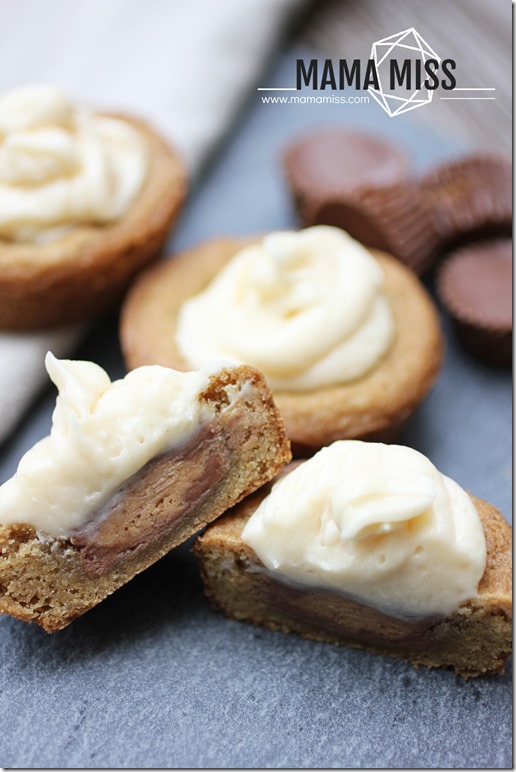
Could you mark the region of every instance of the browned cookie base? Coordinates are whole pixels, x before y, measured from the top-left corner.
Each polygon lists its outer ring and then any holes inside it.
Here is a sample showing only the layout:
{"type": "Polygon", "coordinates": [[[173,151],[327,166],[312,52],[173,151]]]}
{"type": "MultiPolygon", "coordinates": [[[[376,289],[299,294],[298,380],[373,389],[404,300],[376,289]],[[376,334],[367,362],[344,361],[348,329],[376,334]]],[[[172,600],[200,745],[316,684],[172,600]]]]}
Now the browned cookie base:
{"type": "MultiPolygon", "coordinates": [[[[351,382],[304,392],[275,391],[274,398],[286,425],[295,455],[308,455],[338,439],[364,439],[380,441],[393,441],[406,420],[417,408],[433,385],[441,364],[443,346],[437,312],[433,303],[415,275],[397,260],[380,252],[372,251],[384,271],[386,291],[393,310],[397,333],[392,346],[376,367],[364,376],[351,382]]],[[[204,289],[223,266],[242,248],[252,241],[221,237],[196,247],[146,271],[130,291],[123,309],[121,325],[121,341],[127,365],[132,368],[148,364],[159,364],[181,370],[189,369],[176,346],[175,337],[179,309],[186,300],[204,289]]]]}
{"type": "Polygon", "coordinates": [[[121,489],[115,492],[111,500],[89,523],[73,532],[68,539],[38,536],[32,527],[23,525],[0,527],[0,611],[26,621],[35,621],[48,632],[59,630],[107,596],[274,476],[291,457],[281,420],[261,373],[246,366],[225,370],[211,378],[209,386],[199,399],[215,412],[192,440],[151,461],[121,489]]]}
{"type": "Polygon", "coordinates": [[[309,639],[354,647],[410,661],[414,666],[449,667],[465,678],[504,672],[505,662],[512,649],[512,576],[511,527],[494,507],[472,496],[483,524],[487,542],[488,562],[480,584],[478,598],[463,603],[457,612],[446,618],[421,620],[416,623],[391,617],[333,592],[319,589],[313,590],[276,579],[263,566],[255,554],[241,539],[242,528],[270,488],[251,496],[209,528],[196,542],[194,549],[200,563],[206,594],[216,608],[231,618],[250,622],[287,633],[294,632],[309,639]]]}
{"type": "Polygon", "coordinates": [[[77,226],[47,244],[18,243],[0,239],[0,329],[27,330],[77,323],[102,313],[118,300],[136,273],[157,256],[180,209],[187,193],[187,176],[182,160],[152,129],[142,122],[123,116],[116,116],[131,123],[141,134],[148,145],[150,166],[147,179],[140,193],[123,218],[111,224],[77,226]]]}

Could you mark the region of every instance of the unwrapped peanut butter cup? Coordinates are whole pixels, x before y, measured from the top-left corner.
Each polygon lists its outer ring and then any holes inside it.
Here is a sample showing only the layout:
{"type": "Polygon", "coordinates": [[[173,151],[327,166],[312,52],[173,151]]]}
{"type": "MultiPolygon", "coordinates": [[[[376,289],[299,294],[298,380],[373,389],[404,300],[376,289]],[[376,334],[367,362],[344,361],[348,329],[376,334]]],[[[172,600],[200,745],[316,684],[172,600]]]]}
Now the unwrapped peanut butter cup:
{"type": "Polygon", "coordinates": [[[417,184],[410,178],[408,157],[398,148],[376,138],[339,129],[331,129],[304,137],[289,146],[283,159],[286,173],[303,227],[325,224],[342,228],[367,246],[391,253],[417,272],[422,273],[431,265],[437,243],[426,201],[417,184]]]}
{"type": "Polygon", "coordinates": [[[494,364],[509,365],[512,360],[512,242],[508,239],[466,247],[454,253],[444,264],[439,273],[437,286],[440,297],[453,319],[458,335],[466,347],[474,354],[494,364]]]}
{"type": "Polygon", "coordinates": [[[421,190],[426,197],[432,213],[434,228],[440,240],[442,249],[449,249],[478,239],[508,237],[512,235],[512,166],[509,160],[493,155],[474,155],[452,163],[444,164],[428,174],[421,182],[421,190]]]}

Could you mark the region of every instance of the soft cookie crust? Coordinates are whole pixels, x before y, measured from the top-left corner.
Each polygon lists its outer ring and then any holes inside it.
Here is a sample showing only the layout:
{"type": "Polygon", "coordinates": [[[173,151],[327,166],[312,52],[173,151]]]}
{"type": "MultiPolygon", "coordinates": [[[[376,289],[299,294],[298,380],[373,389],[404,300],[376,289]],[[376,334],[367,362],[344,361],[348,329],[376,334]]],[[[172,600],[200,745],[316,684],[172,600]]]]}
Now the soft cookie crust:
{"type": "Polygon", "coordinates": [[[149,153],[149,170],[144,186],[126,214],[119,220],[108,224],[75,226],[58,238],[47,243],[37,244],[0,240],[0,329],[27,330],[75,323],[98,315],[119,299],[135,273],[152,260],[159,252],[187,194],[187,175],[182,159],[152,128],[137,119],[115,114],[138,130],[147,144],[149,153]]]}
{"type": "MultiPolygon", "coordinates": [[[[305,392],[275,391],[274,398],[282,415],[296,456],[308,454],[337,440],[356,438],[383,441],[393,441],[402,425],[422,401],[434,383],[442,361],[443,345],[436,308],[415,274],[394,258],[378,251],[370,250],[384,270],[386,291],[395,317],[396,337],[389,350],[376,367],[364,376],[351,382],[305,392]]],[[[159,364],[181,370],[189,369],[178,350],[175,339],[179,309],[186,300],[204,289],[225,264],[240,250],[257,239],[220,238],[195,247],[144,273],[133,286],[124,305],[121,322],[121,341],[127,365],[131,368],[149,364],[159,364]]]]}

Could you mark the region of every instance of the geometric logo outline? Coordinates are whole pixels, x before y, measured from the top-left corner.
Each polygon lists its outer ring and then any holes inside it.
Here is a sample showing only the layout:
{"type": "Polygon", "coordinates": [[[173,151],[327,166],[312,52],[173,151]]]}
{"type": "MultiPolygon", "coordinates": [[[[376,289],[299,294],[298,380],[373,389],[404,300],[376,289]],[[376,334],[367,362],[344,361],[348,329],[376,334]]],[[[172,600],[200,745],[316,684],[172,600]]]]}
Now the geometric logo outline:
{"type": "Polygon", "coordinates": [[[368,92],[391,118],[433,102],[433,91],[423,86],[419,89],[415,89],[409,96],[405,97],[393,93],[385,86],[386,71],[391,59],[395,58],[396,54],[411,51],[413,56],[419,57],[424,65],[428,57],[435,59],[440,63],[441,59],[438,55],[413,26],[377,41],[372,44],[370,59],[374,60],[380,89],[369,87],[368,92]]]}

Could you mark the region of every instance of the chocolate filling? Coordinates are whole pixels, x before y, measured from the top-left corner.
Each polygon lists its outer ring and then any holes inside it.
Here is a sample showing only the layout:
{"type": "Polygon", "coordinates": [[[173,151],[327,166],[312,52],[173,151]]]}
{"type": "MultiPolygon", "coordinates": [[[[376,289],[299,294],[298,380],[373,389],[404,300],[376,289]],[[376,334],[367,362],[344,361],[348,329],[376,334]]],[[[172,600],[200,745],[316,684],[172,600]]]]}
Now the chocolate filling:
{"type": "Polygon", "coordinates": [[[420,617],[394,616],[333,590],[306,586],[299,583],[274,576],[264,567],[259,567],[259,571],[265,579],[260,590],[261,599],[268,605],[276,608],[291,618],[313,628],[314,632],[325,632],[344,642],[350,642],[384,649],[387,641],[390,648],[427,650],[431,647],[432,631],[445,620],[445,616],[435,615],[420,617]]]}
{"type": "Polygon", "coordinates": [[[225,433],[205,424],[193,437],[179,447],[172,448],[152,459],[116,491],[109,500],[88,522],[72,531],[69,537],[71,544],[79,550],[87,572],[94,575],[103,575],[121,558],[131,553],[139,554],[162,537],[172,527],[177,526],[182,519],[190,516],[210,495],[227,475],[231,461],[225,433]]]}

